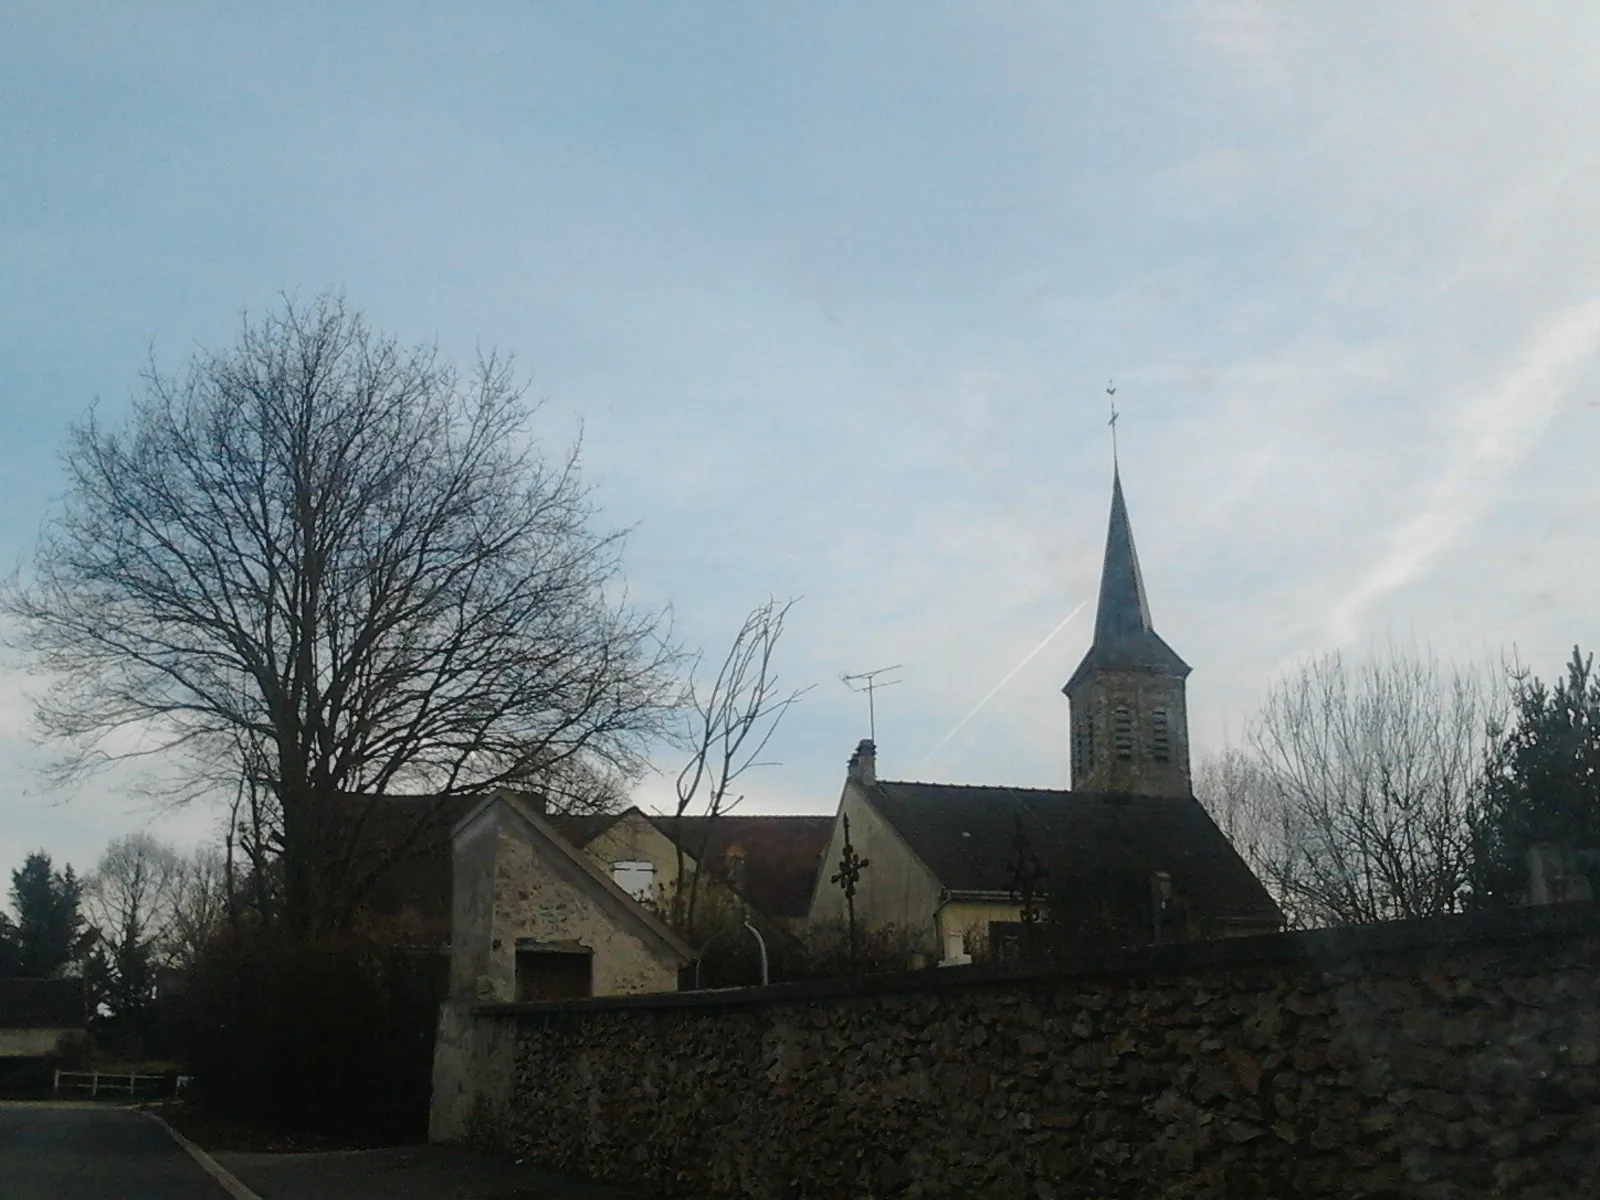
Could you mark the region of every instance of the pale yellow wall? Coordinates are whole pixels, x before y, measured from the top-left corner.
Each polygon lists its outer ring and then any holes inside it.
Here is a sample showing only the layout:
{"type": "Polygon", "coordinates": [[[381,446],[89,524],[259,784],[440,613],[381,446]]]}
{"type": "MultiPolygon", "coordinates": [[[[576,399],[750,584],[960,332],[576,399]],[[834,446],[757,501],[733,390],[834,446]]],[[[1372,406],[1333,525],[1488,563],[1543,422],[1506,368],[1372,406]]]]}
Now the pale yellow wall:
{"type": "Polygon", "coordinates": [[[871,863],[862,873],[855,900],[857,919],[862,928],[877,929],[898,926],[912,935],[923,953],[935,953],[938,945],[934,915],[940,897],[940,884],[868,801],[855,781],[847,781],[812,900],[810,922],[814,925],[844,922],[846,915],[845,897],[838,885],[829,881],[838,871],[843,844],[843,815],[850,817],[851,839],[857,853],[871,863]]]}
{"type": "MultiPolygon", "coordinates": [[[[614,863],[620,861],[649,861],[656,866],[656,889],[651,901],[660,907],[671,896],[677,879],[678,861],[674,843],[641,813],[631,812],[624,815],[582,848],[601,865],[609,876],[614,863]]],[[[684,861],[686,870],[693,870],[693,859],[686,854],[684,861]]]]}
{"type": "Polygon", "coordinates": [[[987,941],[988,924],[992,921],[1015,922],[1020,920],[1021,907],[1019,903],[978,901],[949,902],[939,910],[937,920],[939,944],[942,949],[949,934],[956,933],[963,936],[967,953],[980,954],[987,941]]]}
{"type": "Polygon", "coordinates": [[[38,1029],[0,1029],[0,1058],[42,1058],[65,1054],[85,1040],[87,1034],[83,1030],[42,1028],[38,1029]]]}

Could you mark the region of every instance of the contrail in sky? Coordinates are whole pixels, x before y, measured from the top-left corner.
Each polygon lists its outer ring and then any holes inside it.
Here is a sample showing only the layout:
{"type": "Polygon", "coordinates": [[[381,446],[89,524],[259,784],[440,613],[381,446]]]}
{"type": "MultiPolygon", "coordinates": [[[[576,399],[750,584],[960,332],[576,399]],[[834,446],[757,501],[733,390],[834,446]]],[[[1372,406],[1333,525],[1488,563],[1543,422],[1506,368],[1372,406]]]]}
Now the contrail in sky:
{"type": "Polygon", "coordinates": [[[970,721],[1079,614],[1087,605],[1087,598],[1077,606],[1026,656],[964,717],[959,721],[923,759],[917,769],[926,764],[970,721]]]}

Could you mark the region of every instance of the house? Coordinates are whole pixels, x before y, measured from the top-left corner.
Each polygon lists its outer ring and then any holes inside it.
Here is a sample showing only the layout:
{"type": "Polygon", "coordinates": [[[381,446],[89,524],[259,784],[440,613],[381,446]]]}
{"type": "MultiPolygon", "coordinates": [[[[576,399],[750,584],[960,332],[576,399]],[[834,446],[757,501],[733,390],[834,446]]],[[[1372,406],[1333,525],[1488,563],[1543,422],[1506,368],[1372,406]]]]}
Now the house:
{"type": "MultiPolygon", "coordinates": [[[[543,817],[555,833],[593,858],[623,891],[660,913],[665,912],[677,885],[679,839],[684,847],[683,867],[690,873],[703,858],[700,886],[706,903],[731,906],[751,916],[765,930],[797,937],[804,932],[814,883],[834,821],[829,816],[672,816],[647,813],[635,806],[615,814],[545,814],[538,794],[503,792],[543,817]]],[[[355,828],[354,843],[385,859],[407,847],[376,879],[363,904],[367,931],[416,946],[445,947],[450,942],[452,879],[452,827],[481,803],[481,797],[382,796],[348,798],[340,817],[340,828],[355,828]]]]}
{"type": "Polygon", "coordinates": [[[638,899],[664,909],[678,888],[678,847],[681,842],[686,873],[701,863],[701,887],[749,910],[771,928],[797,937],[804,932],[814,885],[834,823],[828,816],[759,815],[673,816],[646,813],[635,807],[615,815],[551,817],[549,822],[571,842],[611,870],[615,882],[638,899]]]}
{"type": "Polygon", "coordinates": [[[1044,897],[1056,926],[1084,944],[1111,939],[1123,944],[1172,938],[1223,936],[1276,929],[1284,919],[1277,906],[1191,792],[1185,690],[1189,667],[1154,630],[1120,479],[1116,472],[1093,643],[1063,689],[1070,706],[1072,790],[992,787],[879,780],[874,743],[864,740],[851,758],[835,822],[808,912],[812,923],[838,923],[846,917],[846,897],[831,876],[844,851],[846,822],[853,851],[868,862],[857,883],[854,907],[861,928],[901,931],[911,951],[957,963],[981,947],[1016,937],[1026,894],[1044,897]]]}
{"type": "Polygon", "coordinates": [[[70,1057],[82,1049],[87,1040],[88,1007],[84,979],[0,978],[0,1062],[9,1065],[20,1060],[38,1061],[70,1057]]]}
{"type": "Polygon", "coordinates": [[[501,792],[484,799],[451,830],[452,874],[450,996],[457,1001],[529,1001],[676,990],[679,971],[693,953],[655,914],[622,889],[600,862],[572,845],[532,806],[513,794],[501,792]]]}

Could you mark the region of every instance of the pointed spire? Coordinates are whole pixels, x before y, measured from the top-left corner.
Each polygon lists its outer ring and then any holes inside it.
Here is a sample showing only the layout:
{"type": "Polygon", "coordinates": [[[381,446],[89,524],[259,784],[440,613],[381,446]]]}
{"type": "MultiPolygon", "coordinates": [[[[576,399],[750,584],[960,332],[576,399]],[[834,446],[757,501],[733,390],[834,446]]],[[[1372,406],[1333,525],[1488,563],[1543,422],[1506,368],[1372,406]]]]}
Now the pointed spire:
{"type": "Polygon", "coordinates": [[[1118,470],[1114,464],[1113,492],[1095,626],[1095,642],[1109,644],[1125,639],[1154,632],[1118,470]]]}
{"type": "Polygon", "coordinates": [[[1132,669],[1185,677],[1191,669],[1155,632],[1139,565],[1118,467],[1114,463],[1113,492],[1097,610],[1093,644],[1064,690],[1071,691],[1088,673],[1096,669],[1132,669]]]}

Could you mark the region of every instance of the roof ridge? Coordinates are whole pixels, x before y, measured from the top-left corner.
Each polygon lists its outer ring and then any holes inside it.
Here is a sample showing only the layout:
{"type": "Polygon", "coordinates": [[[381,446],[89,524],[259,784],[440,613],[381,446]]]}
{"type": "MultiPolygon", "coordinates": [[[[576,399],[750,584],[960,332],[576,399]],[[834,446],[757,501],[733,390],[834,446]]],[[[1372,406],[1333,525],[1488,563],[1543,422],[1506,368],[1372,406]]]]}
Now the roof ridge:
{"type": "MultiPolygon", "coordinates": [[[[783,813],[767,814],[745,813],[720,813],[715,816],[715,820],[753,819],[757,820],[790,819],[833,819],[834,813],[783,813]]],[[[651,819],[658,819],[668,821],[679,819],[678,814],[668,813],[646,813],[642,814],[651,819]]],[[[684,813],[681,819],[698,820],[710,819],[707,813],[684,813]]]]}
{"type": "Polygon", "coordinates": [[[876,782],[881,785],[932,787],[955,789],[1020,792],[1030,792],[1055,795],[1063,795],[1076,794],[1069,788],[1043,788],[1020,785],[1000,784],[971,784],[913,780],[885,780],[881,779],[876,782]]]}

